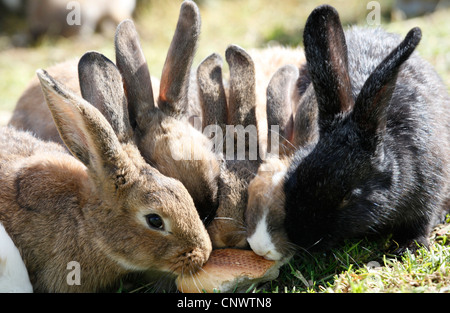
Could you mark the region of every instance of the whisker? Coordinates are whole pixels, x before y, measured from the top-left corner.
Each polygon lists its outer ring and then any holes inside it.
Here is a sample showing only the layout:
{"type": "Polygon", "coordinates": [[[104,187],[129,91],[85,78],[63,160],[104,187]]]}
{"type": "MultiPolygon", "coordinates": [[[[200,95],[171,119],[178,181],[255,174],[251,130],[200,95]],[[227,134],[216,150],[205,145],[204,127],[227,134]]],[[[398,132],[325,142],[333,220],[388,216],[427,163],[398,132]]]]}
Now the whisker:
{"type": "Polygon", "coordinates": [[[234,221],[236,220],[230,217],[216,217],[213,219],[224,220],[229,220],[234,221]]]}
{"type": "MultiPolygon", "coordinates": [[[[270,132],[276,133],[280,136],[279,137],[283,139],[283,142],[288,143],[291,147],[292,148],[296,149],[298,148],[285,137],[281,134],[279,132],[275,132],[270,126],[269,131],[270,132]]],[[[287,149],[287,147],[283,144],[279,145],[286,149],[284,152],[286,152],[287,149]]]]}
{"type": "Polygon", "coordinates": [[[217,216],[213,219],[222,220],[224,220],[231,221],[237,224],[240,228],[245,230],[246,228],[243,222],[230,217],[223,217],[217,216]]]}
{"type": "Polygon", "coordinates": [[[184,265],[181,269],[181,272],[179,276],[179,286],[181,293],[184,293],[184,288],[183,288],[185,280],[185,274],[184,272],[185,268],[184,265]]]}
{"type": "Polygon", "coordinates": [[[199,279],[200,274],[198,270],[194,275],[196,276],[196,278],[198,281],[201,287],[200,292],[202,293],[206,291],[206,290],[203,285],[200,278],[199,279]]]}
{"type": "Polygon", "coordinates": [[[323,237],[318,240],[307,249],[310,249],[315,246],[319,244],[323,239],[323,237]]]}
{"type": "Polygon", "coordinates": [[[193,279],[192,278],[195,287],[200,294],[201,290],[198,286],[197,284],[197,280],[194,272],[193,274],[191,269],[190,271],[190,275],[193,279]]]}

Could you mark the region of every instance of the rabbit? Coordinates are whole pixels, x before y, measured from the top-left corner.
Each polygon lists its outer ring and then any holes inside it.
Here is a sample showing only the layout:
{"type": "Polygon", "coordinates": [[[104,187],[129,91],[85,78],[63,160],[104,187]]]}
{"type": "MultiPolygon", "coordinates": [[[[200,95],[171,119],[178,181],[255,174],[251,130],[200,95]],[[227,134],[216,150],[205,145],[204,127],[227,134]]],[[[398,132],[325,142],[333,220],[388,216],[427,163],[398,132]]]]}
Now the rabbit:
{"type": "MultiPolygon", "coordinates": [[[[131,20],[126,20],[118,25],[115,37],[116,64],[122,76],[128,102],[129,119],[133,129],[133,137],[144,159],[165,175],[180,180],[190,193],[204,223],[208,224],[213,218],[218,205],[217,193],[220,162],[213,151],[211,142],[191,124],[189,118],[195,114],[198,100],[190,98],[191,65],[195,54],[201,23],[199,9],[193,1],[184,1],[181,6],[177,27],[162,72],[161,80],[154,84],[155,80],[150,75],[134,24],[131,20]],[[159,85],[159,96],[156,91],[159,85]]],[[[40,138],[60,142],[61,140],[47,108],[37,81],[33,81],[19,99],[9,124],[17,128],[32,131],[40,138]]],[[[76,59],[54,66],[49,72],[67,83],[68,87],[78,94],[82,94],[77,78],[79,74],[74,64],[76,59]]]]}
{"type": "MultiPolygon", "coordinates": [[[[293,49],[281,47],[271,47],[263,49],[254,49],[247,51],[236,45],[230,45],[226,51],[226,59],[230,67],[229,81],[224,79],[222,73],[222,57],[215,52],[201,62],[197,70],[197,86],[199,93],[199,99],[202,110],[202,129],[208,134],[207,127],[216,126],[224,136],[219,136],[213,127],[210,136],[217,146],[224,148],[216,152],[226,154],[219,157],[223,161],[219,184],[219,205],[216,218],[207,228],[215,248],[233,247],[238,248],[248,248],[244,215],[247,205],[249,183],[255,175],[262,160],[266,157],[267,136],[266,89],[268,84],[273,87],[268,96],[272,101],[281,101],[280,97],[286,96],[277,90],[283,89],[282,78],[288,74],[283,72],[277,80],[279,85],[269,84],[270,77],[278,66],[292,62],[290,74],[295,76],[295,66],[300,67],[304,62],[303,51],[299,48],[293,49]],[[232,149],[225,144],[226,136],[230,136],[227,125],[242,127],[255,126],[253,137],[249,139],[258,145],[251,147],[247,142],[244,159],[239,160],[235,150],[236,146],[232,149]],[[259,152],[257,156],[252,159],[250,157],[252,152],[259,152]]],[[[288,103],[295,103],[297,93],[290,93],[289,98],[294,98],[288,103]]]]}
{"type": "Polygon", "coordinates": [[[33,290],[26,267],[21,257],[20,253],[1,223],[0,224],[0,293],[12,292],[19,293],[28,293],[33,292],[33,290]]]}
{"type": "Polygon", "coordinates": [[[318,139],[314,132],[307,132],[308,127],[315,127],[315,121],[317,117],[302,111],[303,107],[298,107],[298,103],[302,95],[299,91],[299,84],[307,83],[309,82],[301,77],[301,70],[303,65],[299,67],[289,64],[278,69],[272,77],[267,87],[266,106],[268,127],[279,126],[279,132],[268,136],[267,157],[259,167],[255,176],[250,182],[248,188],[248,200],[245,212],[245,223],[247,231],[247,241],[251,249],[257,254],[269,260],[284,262],[289,260],[292,255],[292,247],[288,240],[284,225],[285,213],[284,207],[285,203],[285,198],[283,186],[284,178],[287,172],[296,148],[314,145],[318,139]],[[311,133],[312,137],[307,137],[307,133],[311,133]]]}
{"type": "MultiPolygon", "coordinates": [[[[59,144],[38,139],[29,132],[6,126],[0,129],[0,221],[18,248],[26,266],[35,292],[88,292],[112,290],[124,275],[152,270],[178,275],[199,270],[209,257],[212,248],[210,239],[188,192],[178,180],[164,176],[144,160],[133,141],[132,130],[127,114],[127,100],[123,89],[118,93],[122,84],[122,78],[114,64],[98,53],[90,52],[81,58],[79,66],[82,73],[90,70],[108,73],[110,82],[118,87],[101,89],[96,100],[106,102],[118,109],[109,111],[105,116],[97,109],[53,78],[44,70],[37,71],[44,95],[61,137],[72,154],[59,144]],[[68,265],[75,261],[79,266],[80,282],[69,281],[68,265]],[[122,118],[118,120],[114,112],[120,112],[122,118]]],[[[95,78],[93,84],[102,85],[102,78],[95,78]]]]}
{"type": "Polygon", "coordinates": [[[84,0],[79,0],[75,3],[68,0],[41,0],[37,1],[27,1],[26,9],[29,31],[32,41],[35,41],[45,34],[54,36],[59,35],[66,37],[78,35],[86,37],[93,34],[104,22],[109,20],[116,25],[124,19],[131,18],[136,6],[136,0],[115,0],[111,1],[103,0],[88,1],[84,0]]]}
{"type": "MultiPolygon", "coordinates": [[[[299,47],[294,48],[279,46],[270,46],[262,49],[249,49],[248,53],[252,59],[255,65],[256,104],[256,114],[258,126],[258,130],[262,134],[259,139],[261,147],[260,151],[263,153],[270,152],[270,141],[271,136],[264,136],[269,131],[275,131],[266,127],[277,124],[266,123],[268,117],[266,111],[267,96],[275,98],[281,96],[279,91],[284,90],[282,86],[275,86],[267,95],[267,89],[270,85],[270,82],[277,71],[282,67],[287,65],[302,68],[305,63],[305,58],[303,49],[299,47]]],[[[294,106],[298,104],[299,93],[293,93],[288,96],[293,98],[289,102],[294,106]]],[[[283,71],[278,74],[286,77],[288,72],[292,75],[292,71],[283,71]]],[[[292,113],[283,112],[282,115],[286,117],[294,116],[292,113]]],[[[292,107],[290,111],[295,112],[297,107],[292,107]]],[[[283,140],[289,140],[289,138],[283,138],[283,140]]],[[[292,120],[289,124],[292,125],[292,120]]]]}
{"type": "Polygon", "coordinates": [[[245,238],[244,213],[247,200],[247,188],[248,182],[256,171],[260,163],[260,159],[255,150],[258,146],[258,134],[255,107],[255,71],[253,61],[246,51],[237,45],[230,45],[226,50],[226,57],[230,70],[230,76],[229,87],[226,93],[222,76],[222,59],[219,54],[214,53],[202,61],[198,67],[197,74],[199,97],[202,110],[202,127],[204,133],[210,133],[207,127],[214,126],[212,140],[215,144],[215,149],[222,161],[219,179],[219,205],[216,216],[207,229],[212,241],[214,249],[227,247],[244,248],[248,245],[245,238]],[[235,131],[227,126],[235,126],[242,127],[241,131],[235,131]],[[238,140],[245,140],[245,145],[238,146],[238,140]]]}
{"type": "Polygon", "coordinates": [[[309,251],[324,251],[337,246],[345,239],[365,237],[374,238],[392,234],[392,240],[398,244],[394,253],[401,254],[408,249],[414,251],[420,246],[428,247],[430,230],[449,209],[450,156],[450,98],[442,81],[431,66],[414,52],[421,38],[420,28],[412,28],[403,41],[379,28],[371,29],[354,27],[344,32],[337,11],[328,4],[316,8],[307,19],[304,34],[304,42],[307,65],[306,87],[299,104],[305,120],[302,137],[307,140],[295,151],[282,181],[284,197],[283,228],[287,241],[274,243],[275,251],[286,256],[292,253],[291,249],[303,249],[309,251]],[[310,142],[306,138],[317,138],[310,142]]]}
{"type": "MultiPolygon", "coordinates": [[[[218,183],[221,164],[213,150],[213,146],[210,140],[200,131],[191,124],[190,118],[195,110],[196,100],[189,97],[190,92],[191,68],[197,46],[201,24],[200,11],[193,1],[184,1],[181,6],[179,20],[162,71],[158,100],[156,105],[150,100],[137,98],[131,101],[131,112],[130,117],[135,128],[135,140],[144,158],[154,165],[165,175],[180,180],[189,191],[204,223],[208,225],[214,216],[218,205],[218,183]]],[[[121,45],[116,34],[116,46],[117,64],[124,78],[125,86],[131,86],[127,90],[137,90],[134,76],[126,74],[135,54],[133,50],[123,53],[129,57],[124,58],[125,62],[120,62],[120,50],[125,51],[129,50],[129,46],[126,41],[121,45]]],[[[133,71],[148,71],[147,66],[139,66],[135,65],[133,71]]],[[[129,36],[121,36],[125,39],[129,36]]]]}
{"type": "MultiPolygon", "coordinates": [[[[233,247],[238,248],[248,248],[246,237],[246,227],[244,219],[244,214],[248,197],[248,184],[254,176],[266,154],[267,136],[266,114],[265,109],[266,94],[265,90],[270,79],[277,66],[288,63],[292,63],[299,67],[304,63],[303,51],[299,48],[293,49],[281,47],[271,47],[263,49],[254,49],[247,51],[236,45],[230,45],[226,51],[226,59],[230,69],[229,80],[225,80],[222,75],[222,57],[215,52],[201,62],[197,70],[197,85],[201,109],[202,123],[202,128],[206,133],[210,133],[209,127],[213,126],[210,137],[215,143],[217,153],[223,153],[219,158],[223,161],[219,184],[219,206],[215,220],[207,228],[215,248],[233,247]],[[228,130],[227,125],[246,128],[254,126],[253,133],[249,133],[249,141],[257,144],[252,147],[246,142],[244,159],[238,159],[236,143],[233,148],[226,145],[226,137],[234,134],[235,140],[229,137],[230,141],[234,141],[238,138],[232,129],[228,130]],[[222,136],[218,136],[214,127],[218,127],[222,136]],[[250,154],[255,152],[260,153],[252,159],[250,154]],[[218,146],[224,148],[218,150],[218,146]]],[[[282,96],[277,90],[273,90],[269,95],[274,101],[282,96]]],[[[292,92],[292,97],[296,99],[296,94],[292,92]]]]}

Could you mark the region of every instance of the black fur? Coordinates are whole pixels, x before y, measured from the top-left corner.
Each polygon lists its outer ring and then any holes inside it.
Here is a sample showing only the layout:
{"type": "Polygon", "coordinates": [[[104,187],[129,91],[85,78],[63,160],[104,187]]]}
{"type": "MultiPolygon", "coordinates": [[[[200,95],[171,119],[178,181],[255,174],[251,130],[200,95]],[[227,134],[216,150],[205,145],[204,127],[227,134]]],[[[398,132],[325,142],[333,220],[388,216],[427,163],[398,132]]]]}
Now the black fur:
{"type": "Polygon", "coordinates": [[[305,91],[300,106],[305,106],[304,101],[314,102],[319,111],[318,125],[314,131],[319,132],[319,140],[311,152],[297,151],[285,180],[286,206],[285,226],[291,242],[303,248],[314,250],[326,249],[335,246],[344,239],[393,234],[400,247],[399,252],[407,248],[415,250],[417,243],[427,246],[430,231],[448,209],[450,161],[450,98],[443,83],[430,65],[413,52],[420,40],[421,33],[418,28],[412,29],[403,41],[396,36],[377,29],[353,28],[344,33],[337,13],[332,7],[325,5],[315,9],[308,19],[305,29],[304,40],[309,76],[312,82],[305,91]]]}

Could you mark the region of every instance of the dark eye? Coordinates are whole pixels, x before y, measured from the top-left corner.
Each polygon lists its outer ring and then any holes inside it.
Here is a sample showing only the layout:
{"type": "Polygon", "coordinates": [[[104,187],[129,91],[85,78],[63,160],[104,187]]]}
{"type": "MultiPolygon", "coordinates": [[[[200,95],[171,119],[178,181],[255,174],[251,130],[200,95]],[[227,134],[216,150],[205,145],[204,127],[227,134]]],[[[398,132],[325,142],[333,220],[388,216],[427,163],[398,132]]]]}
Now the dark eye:
{"type": "Polygon", "coordinates": [[[339,208],[342,208],[346,206],[356,199],[361,193],[361,189],[357,188],[346,193],[340,205],[339,204],[339,208]]]}
{"type": "Polygon", "coordinates": [[[155,214],[150,214],[145,216],[146,218],[147,224],[152,228],[163,230],[164,228],[164,224],[162,219],[159,215],[155,214]]]}

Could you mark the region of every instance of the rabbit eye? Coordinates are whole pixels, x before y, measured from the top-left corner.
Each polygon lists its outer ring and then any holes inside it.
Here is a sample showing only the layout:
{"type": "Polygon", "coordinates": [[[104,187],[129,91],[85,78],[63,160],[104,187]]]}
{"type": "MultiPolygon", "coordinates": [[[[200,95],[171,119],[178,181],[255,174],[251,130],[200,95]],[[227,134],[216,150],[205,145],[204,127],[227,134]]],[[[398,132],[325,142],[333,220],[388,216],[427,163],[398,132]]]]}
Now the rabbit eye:
{"type": "Polygon", "coordinates": [[[338,208],[340,209],[348,205],[349,204],[361,195],[361,189],[357,188],[347,193],[346,193],[340,204],[338,208]]]}
{"type": "Polygon", "coordinates": [[[341,202],[338,208],[340,209],[348,205],[351,200],[353,195],[352,192],[348,192],[344,197],[341,202]]]}
{"type": "Polygon", "coordinates": [[[162,230],[164,229],[164,224],[162,219],[159,215],[155,214],[150,214],[145,216],[146,218],[147,223],[150,227],[155,229],[162,230]]]}

